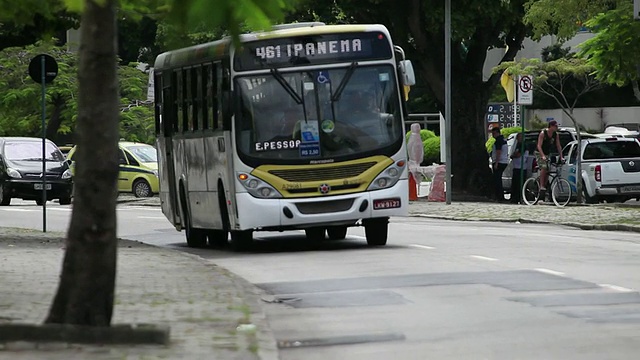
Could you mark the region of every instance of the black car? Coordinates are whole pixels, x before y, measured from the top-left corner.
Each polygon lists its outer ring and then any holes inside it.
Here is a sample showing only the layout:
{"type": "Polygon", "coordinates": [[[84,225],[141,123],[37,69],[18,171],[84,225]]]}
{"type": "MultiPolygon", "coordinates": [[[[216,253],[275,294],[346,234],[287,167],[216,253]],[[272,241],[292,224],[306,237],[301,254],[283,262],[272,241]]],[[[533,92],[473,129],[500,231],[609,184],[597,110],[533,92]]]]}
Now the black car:
{"type": "MultiPolygon", "coordinates": [[[[42,139],[22,137],[0,137],[0,206],[6,206],[10,204],[12,198],[20,198],[26,200],[35,200],[37,204],[42,205],[43,192],[42,187],[43,178],[42,153],[42,139]]],[[[45,143],[46,165],[46,188],[47,200],[59,199],[61,205],[71,204],[72,190],[72,177],[68,162],[57,146],[48,139],[45,143]]]]}

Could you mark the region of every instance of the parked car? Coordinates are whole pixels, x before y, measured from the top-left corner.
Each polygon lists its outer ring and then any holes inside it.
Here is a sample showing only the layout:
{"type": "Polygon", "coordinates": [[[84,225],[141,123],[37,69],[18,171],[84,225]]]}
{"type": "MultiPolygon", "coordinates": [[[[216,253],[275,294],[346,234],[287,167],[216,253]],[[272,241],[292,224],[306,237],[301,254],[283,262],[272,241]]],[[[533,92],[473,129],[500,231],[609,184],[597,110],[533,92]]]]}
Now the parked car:
{"type": "Polygon", "coordinates": [[[2,137],[0,141],[0,205],[9,206],[12,198],[20,198],[26,200],[35,200],[38,205],[43,205],[43,176],[46,176],[46,190],[47,200],[59,199],[60,205],[67,205],[71,203],[72,191],[72,175],[67,162],[57,146],[49,140],[45,140],[45,162],[46,170],[43,175],[43,168],[42,139],[38,138],[18,137],[2,137]]]}
{"type": "MultiPolygon", "coordinates": [[[[586,140],[582,141],[581,153],[582,169],[581,179],[583,183],[585,200],[589,203],[596,203],[601,201],[614,202],[623,202],[633,198],[640,198],[640,142],[633,138],[624,138],[612,137],[586,140]]],[[[576,190],[576,183],[577,141],[572,141],[563,150],[563,155],[567,161],[567,166],[563,167],[563,177],[569,181],[574,191],[576,190]]]]}
{"type": "MultiPolygon", "coordinates": [[[[529,152],[529,158],[527,159],[526,168],[527,172],[524,176],[523,181],[532,176],[537,172],[537,164],[534,153],[536,150],[538,136],[541,130],[530,130],[524,132],[524,143],[525,147],[529,152]]],[[[575,130],[567,128],[561,128],[558,133],[562,149],[563,148],[572,141],[576,140],[577,136],[575,130]]],[[[513,167],[510,161],[502,176],[503,187],[506,193],[510,193],[513,167]]],[[[509,154],[512,154],[514,150],[513,147],[515,143],[516,134],[511,134],[507,139],[509,154]]],[[[593,134],[581,133],[581,139],[587,139],[596,138],[593,134]]],[[[553,152],[547,155],[559,155],[553,152]]]]}
{"type": "MultiPolygon", "coordinates": [[[[142,143],[119,141],[119,168],[118,191],[124,193],[132,193],[137,197],[150,197],[159,192],[158,166],[156,149],[150,145],[142,143]]],[[[76,150],[75,146],[66,157],[72,162],[72,172],[75,167],[73,156],[76,150]]]]}

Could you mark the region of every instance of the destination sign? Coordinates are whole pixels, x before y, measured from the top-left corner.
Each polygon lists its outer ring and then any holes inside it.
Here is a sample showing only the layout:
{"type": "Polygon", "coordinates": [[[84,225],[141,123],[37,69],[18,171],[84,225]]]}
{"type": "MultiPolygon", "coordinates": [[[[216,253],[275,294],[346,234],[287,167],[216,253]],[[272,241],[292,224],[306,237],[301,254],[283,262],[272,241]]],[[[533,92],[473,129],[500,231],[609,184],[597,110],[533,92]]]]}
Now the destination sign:
{"type": "Polygon", "coordinates": [[[236,52],[234,62],[235,71],[241,71],[288,67],[304,65],[323,64],[341,62],[388,59],[392,57],[391,45],[387,37],[379,32],[328,34],[259,40],[243,44],[243,47],[236,52]]]}

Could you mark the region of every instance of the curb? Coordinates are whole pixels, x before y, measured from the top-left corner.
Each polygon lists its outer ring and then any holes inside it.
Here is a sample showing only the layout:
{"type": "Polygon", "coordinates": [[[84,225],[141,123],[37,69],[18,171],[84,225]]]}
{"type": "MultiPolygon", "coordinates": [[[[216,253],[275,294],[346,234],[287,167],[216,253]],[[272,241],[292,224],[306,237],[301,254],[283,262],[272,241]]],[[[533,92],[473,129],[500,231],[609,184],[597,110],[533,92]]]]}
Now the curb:
{"type": "Polygon", "coordinates": [[[571,227],[578,228],[582,230],[620,231],[632,232],[636,232],[640,233],[640,226],[621,224],[585,224],[570,222],[555,222],[518,218],[470,218],[451,216],[420,214],[414,214],[409,217],[419,217],[455,221],[474,221],[491,222],[512,223],[517,222],[535,224],[551,224],[571,227]]]}
{"type": "Polygon", "coordinates": [[[54,342],[91,344],[153,344],[168,345],[170,341],[170,328],[165,326],[150,324],[118,324],[100,327],[63,324],[44,324],[40,325],[12,323],[13,324],[0,324],[0,343],[17,342],[31,342],[35,343],[54,342]]]}

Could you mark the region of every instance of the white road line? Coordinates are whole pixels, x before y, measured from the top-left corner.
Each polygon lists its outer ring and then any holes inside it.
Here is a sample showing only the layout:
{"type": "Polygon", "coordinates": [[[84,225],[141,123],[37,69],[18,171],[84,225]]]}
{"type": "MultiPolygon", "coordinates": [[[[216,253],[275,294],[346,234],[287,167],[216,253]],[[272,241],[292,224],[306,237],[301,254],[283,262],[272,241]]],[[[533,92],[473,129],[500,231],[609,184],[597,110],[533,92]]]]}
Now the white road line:
{"type": "Polygon", "coordinates": [[[488,257],[476,255],[470,255],[470,257],[477,259],[489,261],[498,261],[499,259],[488,257]]]}
{"type": "Polygon", "coordinates": [[[599,284],[601,287],[610,289],[615,291],[624,292],[634,292],[634,290],[632,289],[627,288],[619,286],[608,284],[599,284]]]}
{"type": "Polygon", "coordinates": [[[436,248],[428,246],[416,244],[410,244],[409,246],[411,247],[423,249],[427,249],[429,250],[434,249],[436,248]]]}
{"type": "Polygon", "coordinates": [[[11,209],[0,209],[0,210],[10,212],[29,212],[38,211],[40,210],[30,209],[23,209],[13,208],[11,209]]]}
{"type": "Polygon", "coordinates": [[[549,269],[543,268],[535,268],[536,271],[548,274],[559,276],[564,276],[565,274],[565,273],[549,269]]]}
{"type": "Polygon", "coordinates": [[[166,219],[166,217],[162,216],[163,217],[158,216],[154,217],[155,216],[139,216],[136,218],[141,219],[166,219]]]}
{"type": "Polygon", "coordinates": [[[347,235],[348,238],[354,238],[364,240],[366,240],[366,237],[362,236],[354,235],[347,235]]]}
{"type": "Polygon", "coordinates": [[[52,211],[64,211],[68,212],[72,210],[71,208],[61,208],[57,207],[55,208],[51,208],[47,207],[47,211],[51,210],[52,211]]]}

